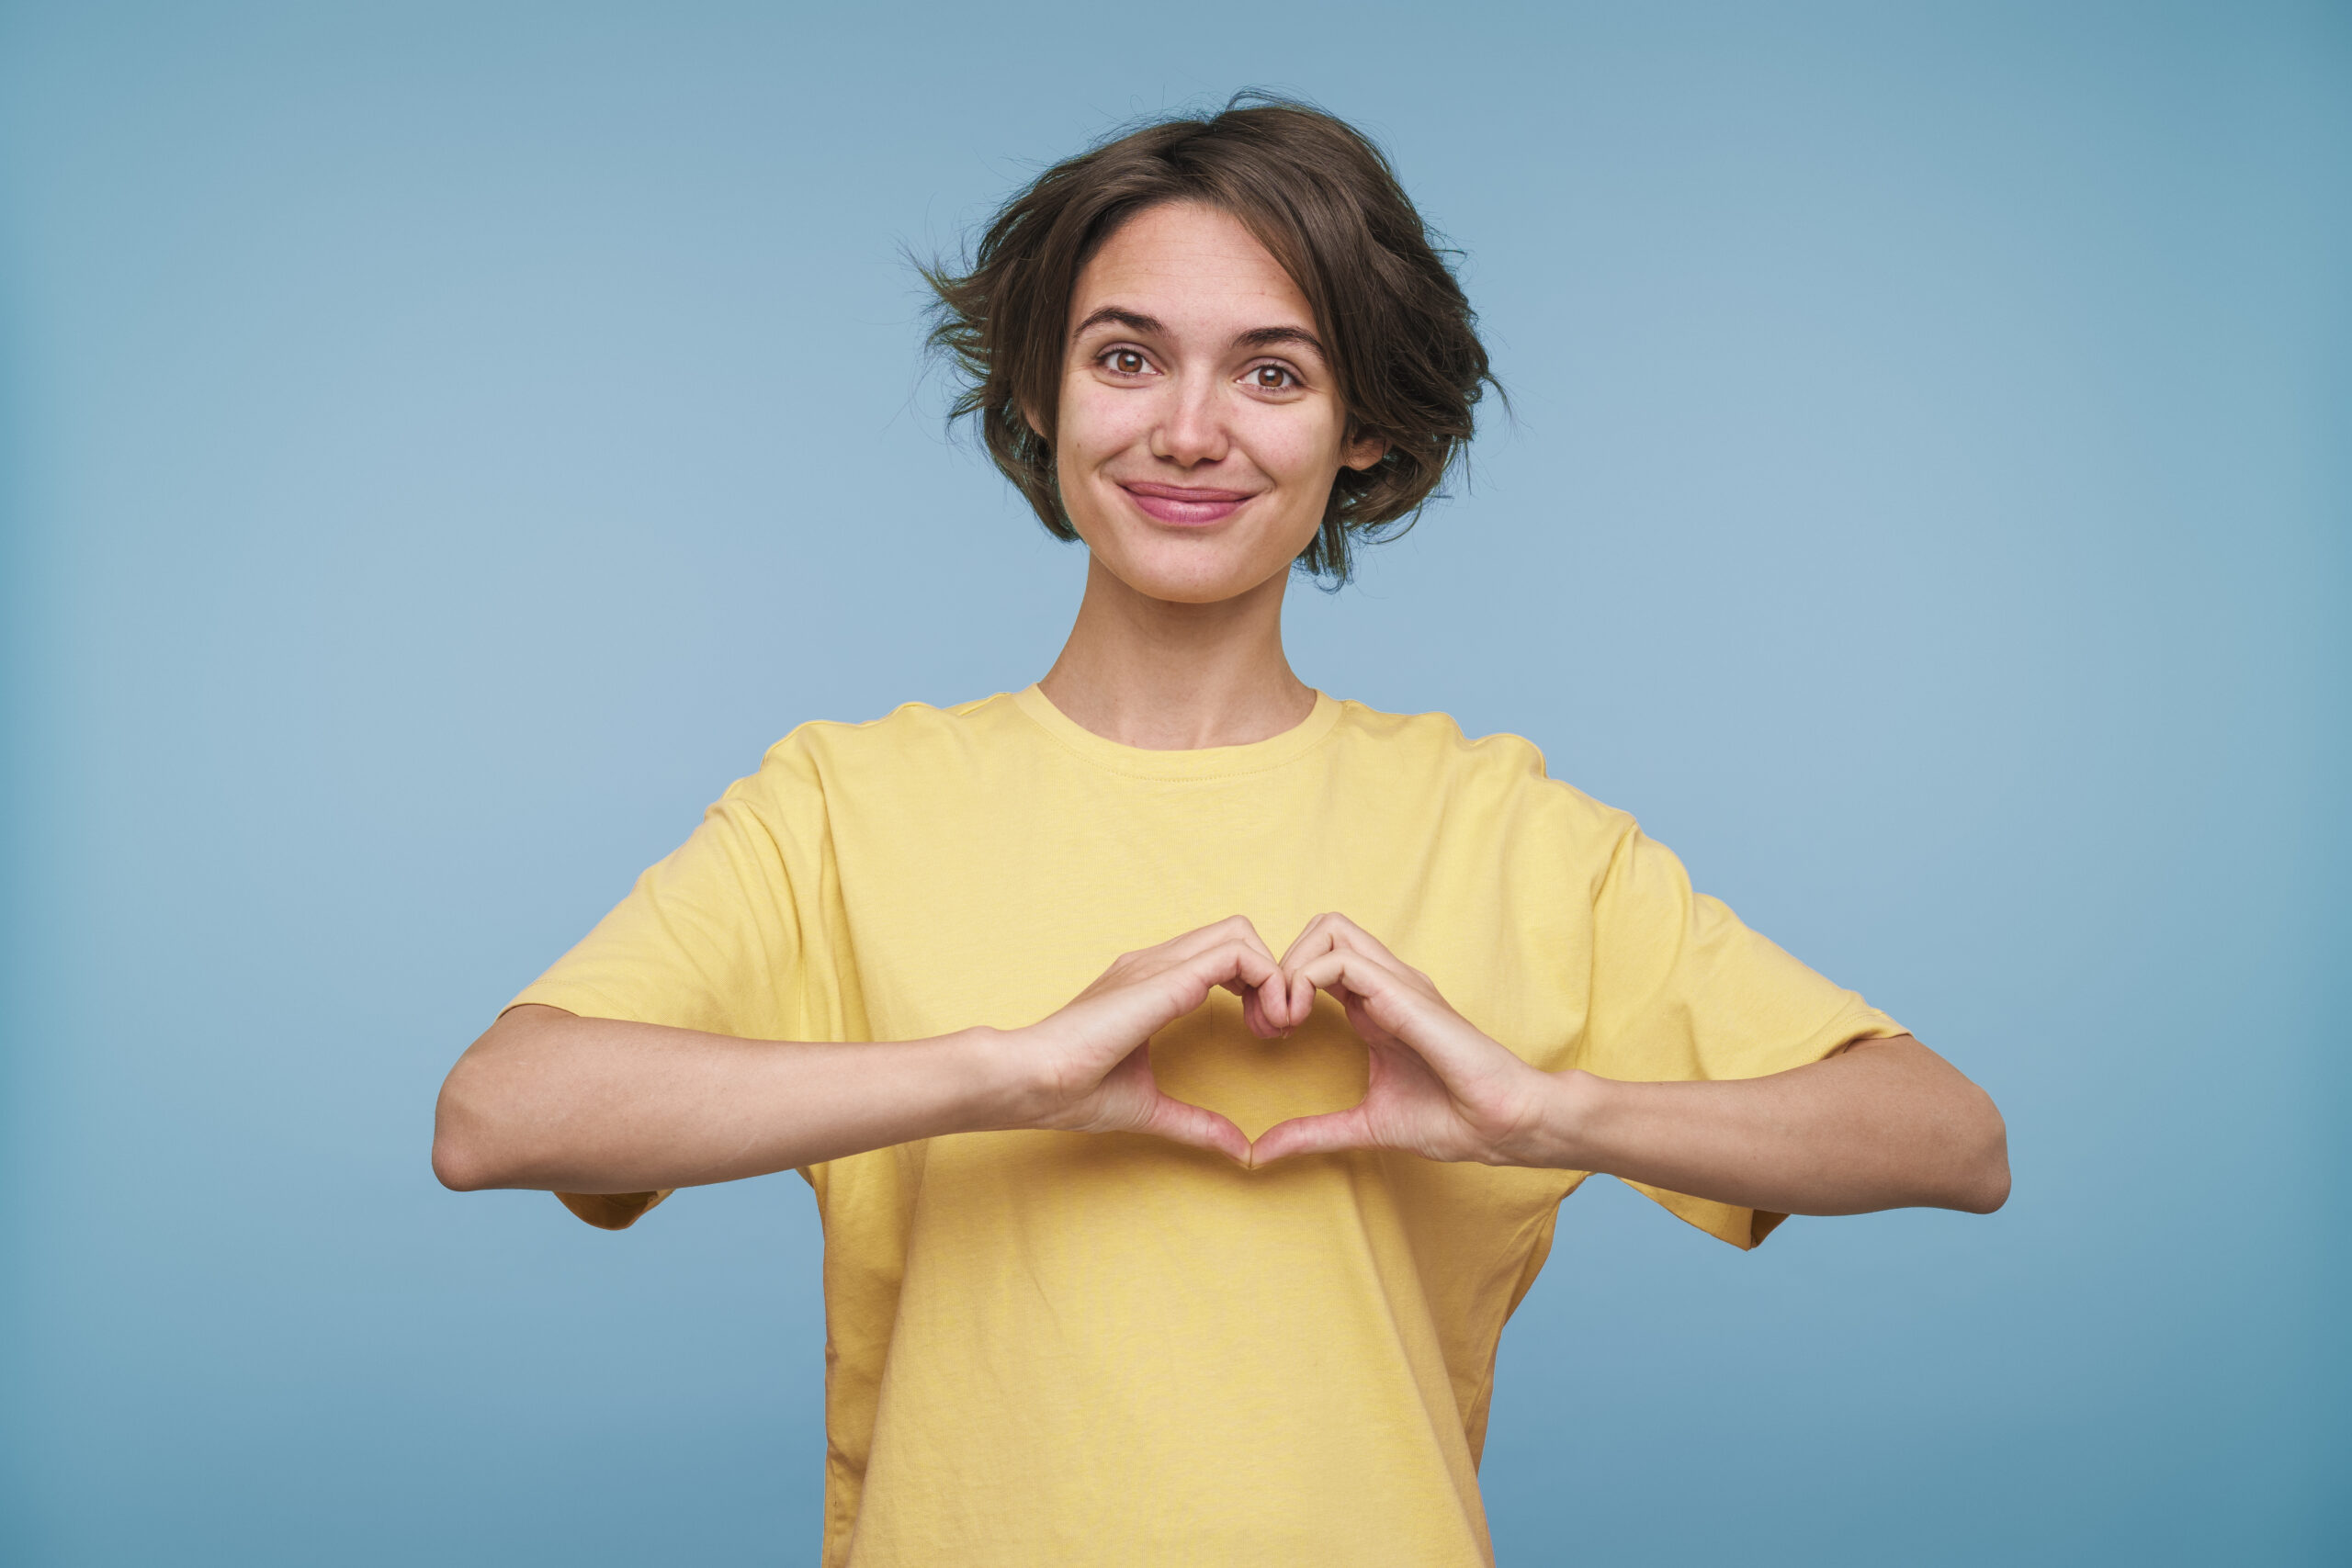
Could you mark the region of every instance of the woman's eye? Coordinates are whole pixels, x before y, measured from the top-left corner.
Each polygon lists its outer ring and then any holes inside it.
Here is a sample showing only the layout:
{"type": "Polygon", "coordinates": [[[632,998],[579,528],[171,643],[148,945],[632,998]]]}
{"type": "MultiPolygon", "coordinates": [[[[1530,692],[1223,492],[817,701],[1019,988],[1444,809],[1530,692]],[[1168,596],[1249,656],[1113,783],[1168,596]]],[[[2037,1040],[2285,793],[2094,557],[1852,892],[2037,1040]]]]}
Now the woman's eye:
{"type": "Polygon", "coordinates": [[[1290,371],[1279,366],[1262,366],[1251,372],[1252,384],[1262,389],[1274,390],[1286,389],[1295,383],[1295,378],[1290,371]]]}
{"type": "Polygon", "coordinates": [[[1140,375],[1148,368],[1148,362],[1140,353],[1131,350],[1113,350],[1106,357],[1111,368],[1116,373],[1127,375],[1140,375]]]}

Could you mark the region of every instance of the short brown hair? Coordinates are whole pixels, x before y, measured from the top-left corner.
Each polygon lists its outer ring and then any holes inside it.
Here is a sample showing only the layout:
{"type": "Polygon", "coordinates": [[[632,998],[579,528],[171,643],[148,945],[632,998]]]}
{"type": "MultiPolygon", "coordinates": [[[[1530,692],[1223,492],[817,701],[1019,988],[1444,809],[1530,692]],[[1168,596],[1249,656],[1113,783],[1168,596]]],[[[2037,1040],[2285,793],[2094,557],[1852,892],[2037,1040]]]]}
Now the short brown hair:
{"type": "Polygon", "coordinates": [[[1493,379],[1473,312],[1446,260],[1376,144],[1340,119],[1304,103],[1245,91],[1211,118],[1170,118],[1131,129],[1046,170],[995,213],[967,266],[922,269],[935,296],[929,340],[962,382],[949,420],[977,416],[989,455],[1057,538],[1078,537],[1060,502],[1051,438],[1030,427],[1023,406],[1054,428],[1071,297],[1083,266],[1119,225],[1146,209],[1175,201],[1198,201],[1227,211],[1250,230],[1303,292],[1325,342],[1351,435],[1379,435],[1388,449],[1370,469],[1339,471],[1320,528],[1297,564],[1336,584],[1350,576],[1352,544],[1401,533],[1434,495],[1474,433],[1473,408],[1493,379]]]}

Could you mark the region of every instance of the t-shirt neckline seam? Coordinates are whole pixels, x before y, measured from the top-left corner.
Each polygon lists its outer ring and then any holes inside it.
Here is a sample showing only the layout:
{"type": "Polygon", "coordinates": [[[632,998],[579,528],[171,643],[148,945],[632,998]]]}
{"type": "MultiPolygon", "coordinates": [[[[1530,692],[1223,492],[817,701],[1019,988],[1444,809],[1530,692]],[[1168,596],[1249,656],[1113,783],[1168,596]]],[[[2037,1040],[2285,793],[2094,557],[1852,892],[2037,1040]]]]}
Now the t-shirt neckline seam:
{"type": "Polygon", "coordinates": [[[1337,730],[1344,703],[1316,687],[1316,707],[1301,724],[1264,740],[1231,747],[1182,749],[1161,751],[1128,747],[1085,730],[1057,708],[1035,683],[1011,694],[1016,707],[1027,720],[1069,754],[1102,772],[1163,783],[1213,783],[1251,776],[1292,765],[1325,744],[1337,730]],[[1293,744],[1264,759],[1223,769],[1202,766],[1203,754],[1283,746],[1287,740],[1293,744]],[[1295,739],[1309,729],[1316,733],[1295,739]],[[1156,758],[1167,761],[1155,767],[1156,758]]]}

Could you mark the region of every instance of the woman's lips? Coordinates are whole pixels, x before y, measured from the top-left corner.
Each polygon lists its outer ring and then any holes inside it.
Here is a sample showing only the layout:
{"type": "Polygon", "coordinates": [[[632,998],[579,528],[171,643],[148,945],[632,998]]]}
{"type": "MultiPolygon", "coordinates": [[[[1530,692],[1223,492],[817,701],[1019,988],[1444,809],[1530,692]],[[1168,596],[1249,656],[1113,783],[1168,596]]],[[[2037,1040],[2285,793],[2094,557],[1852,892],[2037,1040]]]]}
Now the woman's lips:
{"type": "Polygon", "coordinates": [[[1139,509],[1159,523],[1181,526],[1204,525],[1224,520],[1251,498],[1252,493],[1227,490],[1182,487],[1148,482],[1121,482],[1121,488],[1133,498],[1139,509]]]}

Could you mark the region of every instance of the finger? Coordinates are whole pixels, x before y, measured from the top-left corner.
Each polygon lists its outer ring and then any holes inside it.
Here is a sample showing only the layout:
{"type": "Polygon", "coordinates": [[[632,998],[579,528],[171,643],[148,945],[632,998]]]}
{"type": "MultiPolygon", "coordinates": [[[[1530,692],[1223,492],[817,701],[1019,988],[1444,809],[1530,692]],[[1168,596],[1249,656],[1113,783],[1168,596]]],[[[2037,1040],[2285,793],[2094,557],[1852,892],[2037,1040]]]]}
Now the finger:
{"type": "Polygon", "coordinates": [[[1283,982],[1280,973],[1261,950],[1238,940],[1232,940],[1172,965],[1163,956],[1138,973],[1114,969],[1080,995],[1071,1006],[1096,1021],[1087,1027],[1099,1032],[1097,1050],[1127,1049],[1201,1007],[1213,988],[1223,986],[1247,997],[1248,987],[1283,982]]]}
{"type": "MultiPolygon", "coordinates": [[[[1293,1006],[1294,988],[1282,964],[1277,963],[1263,979],[1257,980],[1245,997],[1245,1015],[1253,1032],[1262,1038],[1275,1038],[1287,1035],[1305,1016],[1306,1006],[1293,1006]]],[[[1301,992],[1305,996],[1311,999],[1311,992],[1301,992]]],[[[1271,951],[1261,948],[1271,959],[1271,951]]]]}
{"type": "Polygon", "coordinates": [[[1277,971],[1269,985],[1245,987],[1242,994],[1244,1022],[1252,1033],[1262,1039],[1279,1038],[1288,1032],[1287,1027],[1273,1021],[1275,1014],[1283,1010],[1287,992],[1283,976],[1277,971]]]}
{"type": "Polygon", "coordinates": [[[1219,1113],[1172,1098],[1155,1089],[1155,1099],[1138,1130],[1177,1143],[1222,1154],[1246,1167],[1250,1163],[1250,1143],[1235,1123],[1219,1113]]]}
{"type": "Polygon", "coordinates": [[[1404,987],[1403,966],[1385,953],[1376,954],[1340,945],[1292,970],[1291,978],[1345,999],[1340,993],[1349,990],[1367,998],[1393,994],[1404,987]]]}
{"type": "MultiPolygon", "coordinates": [[[[1245,1014],[1253,1031],[1262,1038],[1277,1038],[1288,1035],[1305,1017],[1306,1008],[1292,1006],[1293,990],[1289,976],[1278,964],[1245,996],[1245,1014]]],[[[1311,990],[1302,993],[1311,1000],[1311,990]]]]}
{"type": "Polygon", "coordinates": [[[1311,1008],[1314,987],[1300,978],[1301,970],[1317,960],[1336,952],[1358,952],[1381,963],[1385,967],[1415,976],[1427,984],[1427,976],[1403,964],[1385,945],[1346,915],[1332,910],[1315,917],[1294,942],[1283,959],[1283,968],[1291,978],[1286,989],[1294,1015],[1302,1021],[1311,1008]]]}
{"type": "Polygon", "coordinates": [[[1327,992],[1340,1001],[1356,1032],[1369,1043],[1393,1043],[1411,1051],[1448,1082],[1498,1066],[1489,1057],[1503,1048],[1479,1032],[1443,1004],[1442,998],[1403,976],[1401,964],[1342,947],[1311,963],[1294,978],[1327,992]]]}
{"type": "Polygon", "coordinates": [[[1281,963],[1285,969],[1290,969],[1329,950],[1334,943],[1332,931],[1333,923],[1345,918],[1328,912],[1317,916],[1308,921],[1284,953],[1281,963]]]}
{"type": "Polygon", "coordinates": [[[1285,965],[1306,959],[1337,946],[1361,946],[1385,952],[1385,947],[1360,925],[1349,917],[1338,911],[1328,911],[1313,918],[1301,931],[1283,958],[1285,965]]]}
{"type": "Polygon", "coordinates": [[[1312,981],[1298,973],[1285,973],[1284,987],[1289,1015],[1295,1024],[1306,1021],[1312,1011],[1316,988],[1312,981]]]}
{"type": "Polygon", "coordinates": [[[1328,925],[1335,917],[1325,913],[1311,919],[1285,951],[1280,964],[1284,974],[1279,1006],[1286,1031],[1306,1021],[1312,1011],[1314,987],[1296,975],[1303,964],[1331,950],[1332,941],[1328,925]]]}
{"type": "Polygon", "coordinates": [[[1529,1063],[1453,1010],[1434,990],[1397,978],[1395,971],[1357,952],[1340,951],[1325,956],[1308,968],[1307,976],[1340,998],[1357,1034],[1374,1048],[1376,1069],[1382,1046],[1399,1048],[1394,1058],[1399,1070],[1425,1072],[1444,1093],[1464,1104],[1488,1105],[1519,1093],[1530,1075],[1542,1076],[1529,1063]]]}
{"type": "Polygon", "coordinates": [[[1268,995],[1286,995],[1287,980],[1261,945],[1233,939],[1190,960],[1182,971],[1182,982],[1189,999],[1182,1011],[1198,1005],[1211,987],[1227,989],[1242,999],[1245,1023],[1261,1038],[1272,1038],[1285,1032],[1267,1006],[1268,995]]]}
{"type": "Polygon", "coordinates": [[[1380,958],[1400,968],[1408,967],[1387,945],[1353,919],[1342,913],[1332,911],[1317,917],[1308,929],[1316,937],[1317,952],[1342,948],[1363,952],[1380,958]]]}
{"type": "Polygon", "coordinates": [[[1253,947],[1271,962],[1274,955],[1248,918],[1238,914],[1176,936],[1159,946],[1172,958],[1186,959],[1215,948],[1228,941],[1238,940],[1253,947]]]}
{"type": "Polygon", "coordinates": [[[1237,937],[1254,943],[1262,951],[1268,950],[1245,917],[1236,916],[1182,932],[1152,945],[1119,953],[1094,984],[1098,986],[1147,976],[1181,964],[1237,937]]]}
{"type": "MultiPolygon", "coordinates": [[[[1264,980],[1250,982],[1240,991],[1244,1003],[1245,1020],[1253,1032],[1262,1038],[1275,1038],[1288,1033],[1295,1021],[1288,1014],[1287,1000],[1290,989],[1278,964],[1274,964],[1271,994],[1264,980]]],[[[1234,928],[1234,933],[1273,964],[1272,953],[1248,918],[1236,915],[1221,924],[1234,928]]]]}
{"type": "Polygon", "coordinates": [[[1261,1168],[1275,1160],[1297,1156],[1378,1146],[1373,1136],[1370,1119],[1362,1104],[1349,1110],[1289,1120],[1269,1129],[1250,1145],[1248,1163],[1253,1168],[1261,1168]]]}
{"type": "MultiPolygon", "coordinates": [[[[1247,917],[1237,915],[1179,935],[1149,952],[1180,966],[1190,966],[1195,960],[1220,955],[1227,943],[1238,942],[1272,964],[1271,951],[1247,917]]],[[[1253,1032],[1266,1036],[1271,1021],[1250,1014],[1250,1006],[1263,977],[1243,978],[1237,976],[1214,979],[1208,983],[1223,986],[1243,998],[1246,1021],[1253,1032]]]]}
{"type": "Polygon", "coordinates": [[[1281,978],[1282,973],[1263,946],[1230,938],[1225,942],[1195,955],[1184,964],[1185,971],[1206,985],[1219,986],[1247,998],[1250,990],[1281,978]]]}

